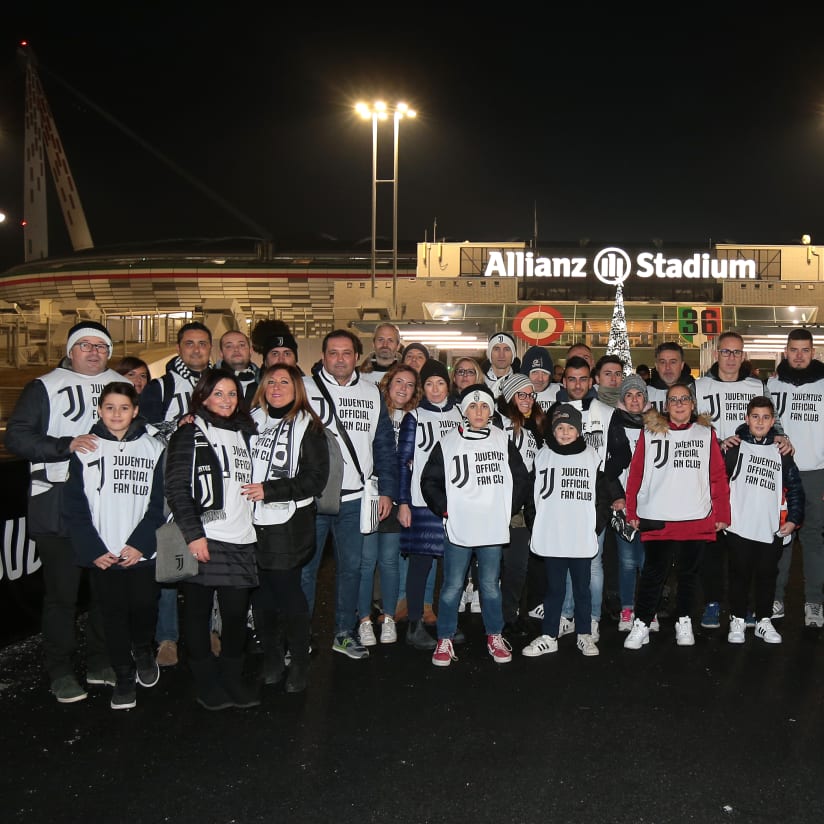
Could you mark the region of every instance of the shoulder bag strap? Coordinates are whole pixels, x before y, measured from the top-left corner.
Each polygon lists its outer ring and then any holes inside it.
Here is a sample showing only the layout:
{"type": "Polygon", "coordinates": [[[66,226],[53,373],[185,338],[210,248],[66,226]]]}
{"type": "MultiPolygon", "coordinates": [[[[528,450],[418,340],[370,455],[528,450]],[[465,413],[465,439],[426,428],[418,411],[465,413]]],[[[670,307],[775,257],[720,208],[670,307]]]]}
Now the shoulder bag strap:
{"type": "Polygon", "coordinates": [[[340,421],[336,412],[336,408],[328,391],[321,378],[315,373],[313,377],[315,381],[330,407],[339,435],[344,442],[352,458],[361,480],[365,486],[365,480],[364,475],[359,463],[356,452],[345,428],[340,421]]]}

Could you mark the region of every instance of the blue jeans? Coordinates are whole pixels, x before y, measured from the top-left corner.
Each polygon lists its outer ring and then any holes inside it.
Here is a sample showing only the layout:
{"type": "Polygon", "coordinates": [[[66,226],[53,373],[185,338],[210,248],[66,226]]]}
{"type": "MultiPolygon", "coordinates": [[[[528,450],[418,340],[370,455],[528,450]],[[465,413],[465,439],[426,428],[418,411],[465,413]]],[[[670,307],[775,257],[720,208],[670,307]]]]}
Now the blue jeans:
{"type": "MultiPolygon", "coordinates": [[[[600,622],[601,616],[604,581],[603,564],[602,560],[604,547],[605,529],[598,535],[598,551],[596,556],[591,559],[590,585],[591,619],[600,622]]],[[[563,617],[572,618],[576,611],[574,603],[573,588],[569,573],[566,580],[566,588],[562,611],[563,617]]]]}
{"type": "Polygon", "coordinates": [[[574,599],[574,616],[578,635],[590,633],[589,619],[592,608],[589,602],[591,589],[590,572],[592,558],[546,557],[545,562],[547,589],[544,602],[544,616],[542,624],[542,633],[557,639],[562,611],[561,606],[566,586],[570,580],[574,599]]]}
{"type": "MultiPolygon", "coordinates": [[[[430,572],[427,578],[424,599],[425,604],[434,604],[434,593],[437,570],[437,559],[433,557],[430,572]]],[[[406,599],[406,578],[408,567],[408,557],[404,556],[400,556],[399,561],[399,573],[398,600],[406,599]]]]}
{"type": "Polygon", "coordinates": [[[458,620],[458,608],[465,585],[466,574],[474,551],[478,562],[478,573],[482,619],[487,635],[500,634],[503,624],[500,578],[502,547],[498,545],[475,547],[465,547],[453,545],[445,535],[444,540],[443,577],[440,594],[438,611],[437,632],[438,638],[452,638],[456,632],[458,620]]]}
{"type": "Polygon", "coordinates": [[[371,614],[375,570],[377,565],[380,573],[380,585],[382,610],[385,615],[394,617],[398,597],[400,533],[377,532],[363,536],[363,546],[360,573],[360,581],[358,607],[359,618],[363,619],[371,614]]]}
{"type": "Polygon", "coordinates": [[[619,562],[619,594],[622,608],[633,608],[635,603],[636,583],[637,576],[643,569],[645,554],[639,531],[630,543],[616,533],[616,546],[619,562]]]}
{"type": "Polygon", "coordinates": [[[332,532],[336,570],[335,635],[353,631],[355,627],[364,536],[360,533],[360,510],[361,502],[359,498],[352,501],[342,502],[338,515],[316,515],[316,551],[311,560],[304,566],[301,577],[301,584],[309,606],[310,615],[314,608],[317,576],[328,532],[332,532]]]}
{"type": "Polygon", "coordinates": [[[168,640],[177,642],[179,638],[178,600],[178,587],[174,586],[161,586],[158,604],[157,622],[155,632],[155,639],[158,643],[168,640]]]}

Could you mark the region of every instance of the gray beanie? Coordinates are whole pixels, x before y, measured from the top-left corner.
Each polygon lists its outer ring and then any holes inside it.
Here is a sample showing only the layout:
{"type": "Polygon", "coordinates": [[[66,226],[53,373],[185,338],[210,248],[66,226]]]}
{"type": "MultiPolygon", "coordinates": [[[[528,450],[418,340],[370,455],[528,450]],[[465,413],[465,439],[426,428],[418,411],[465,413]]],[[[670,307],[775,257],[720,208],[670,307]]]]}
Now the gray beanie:
{"type": "Polygon", "coordinates": [[[622,381],[619,392],[621,401],[623,401],[628,391],[633,390],[638,390],[642,392],[646,403],[648,400],[648,386],[641,376],[633,373],[625,376],[622,381]]]}
{"type": "Polygon", "coordinates": [[[501,381],[500,386],[501,393],[506,401],[511,402],[517,391],[524,391],[526,387],[532,388],[532,384],[528,377],[520,373],[512,373],[501,381]]]}

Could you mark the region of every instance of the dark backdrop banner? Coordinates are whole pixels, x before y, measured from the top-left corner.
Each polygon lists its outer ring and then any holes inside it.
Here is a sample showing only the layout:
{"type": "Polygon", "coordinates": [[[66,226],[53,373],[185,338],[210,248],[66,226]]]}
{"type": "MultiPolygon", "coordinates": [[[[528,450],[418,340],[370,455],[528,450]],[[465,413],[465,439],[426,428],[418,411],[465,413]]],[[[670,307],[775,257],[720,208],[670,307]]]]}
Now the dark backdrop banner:
{"type": "Polygon", "coordinates": [[[28,635],[39,628],[43,587],[40,561],[36,554],[34,542],[29,540],[26,529],[26,512],[29,483],[29,463],[21,460],[0,461],[0,523],[2,527],[2,553],[0,557],[0,645],[28,635]]]}

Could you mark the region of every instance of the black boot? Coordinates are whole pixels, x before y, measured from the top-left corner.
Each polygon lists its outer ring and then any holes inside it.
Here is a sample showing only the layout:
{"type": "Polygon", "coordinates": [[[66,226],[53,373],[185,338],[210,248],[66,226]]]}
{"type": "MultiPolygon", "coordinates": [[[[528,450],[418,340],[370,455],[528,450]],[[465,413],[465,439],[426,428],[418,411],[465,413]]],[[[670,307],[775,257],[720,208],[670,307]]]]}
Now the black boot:
{"type": "Polygon", "coordinates": [[[212,654],[201,660],[188,660],[195,681],[196,699],[201,706],[208,710],[223,710],[234,706],[234,704],[222,686],[219,678],[218,667],[218,661],[212,654]]]}
{"type": "Polygon", "coordinates": [[[243,667],[244,661],[243,657],[235,658],[228,658],[221,656],[219,663],[221,678],[220,682],[233,705],[238,708],[248,708],[257,706],[261,703],[258,689],[246,683],[243,677],[243,667]]]}
{"type": "Polygon", "coordinates": [[[130,709],[136,707],[136,698],[135,669],[134,665],[125,665],[114,668],[116,679],[110,703],[111,708],[116,710],[123,709],[130,709]]]}
{"type": "Polygon", "coordinates": [[[308,613],[286,616],[286,634],[291,654],[291,658],[285,690],[289,693],[297,693],[302,692],[306,689],[307,683],[309,662],[310,618],[308,613]]]}
{"type": "Polygon", "coordinates": [[[435,640],[426,629],[422,620],[410,621],[406,635],[406,643],[419,650],[425,650],[430,651],[435,649],[437,645],[435,640]]]}
{"type": "Polygon", "coordinates": [[[261,640],[263,651],[263,668],[264,684],[269,685],[276,685],[281,681],[285,672],[284,649],[285,631],[285,620],[278,612],[270,611],[264,613],[260,610],[255,610],[255,619],[258,636],[261,640]]]}

